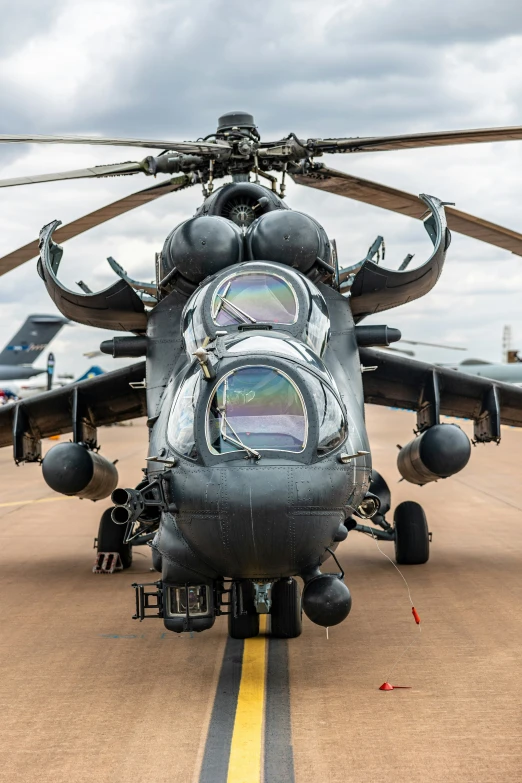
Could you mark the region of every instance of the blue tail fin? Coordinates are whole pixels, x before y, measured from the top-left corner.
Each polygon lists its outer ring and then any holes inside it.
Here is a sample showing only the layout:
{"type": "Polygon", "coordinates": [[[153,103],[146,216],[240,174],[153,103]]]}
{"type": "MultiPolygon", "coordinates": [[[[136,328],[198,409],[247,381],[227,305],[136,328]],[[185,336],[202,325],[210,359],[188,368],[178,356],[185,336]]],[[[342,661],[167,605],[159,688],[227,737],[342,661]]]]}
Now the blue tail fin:
{"type": "Polygon", "coordinates": [[[62,316],[48,315],[30,315],[19,330],[8,343],[0,354],[0,365],[9,366],[32,365],[38,357],[65,324],[70,322],[62,316]]]}
{"type": "Polygon", "coordinates": [[[74,382],[79,382],[94,377],[104,374],[106,372],[102,368],[96,365],[93,365],[81,376],[74,382]]]}

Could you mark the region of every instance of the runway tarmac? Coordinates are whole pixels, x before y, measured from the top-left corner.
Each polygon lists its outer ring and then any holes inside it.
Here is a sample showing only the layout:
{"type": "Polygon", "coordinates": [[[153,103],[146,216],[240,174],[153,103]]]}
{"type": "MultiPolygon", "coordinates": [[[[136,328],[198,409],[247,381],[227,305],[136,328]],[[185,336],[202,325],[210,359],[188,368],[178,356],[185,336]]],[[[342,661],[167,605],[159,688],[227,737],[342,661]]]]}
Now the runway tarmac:
{"type": "MultiPolygon", "coordinates": [[[[94,536],[105,504],[61,498],[46,487],[38,465],[13,466],[10,449],[0,450],[0,592],[3,609],[0,624],[0,780],[29,783],[288,783],[491,783],[522,780],[521,724],[522,720],[522,499],[521,495],[522,431],[505,428],[501,444],[474,448],[468,467],[456,477],[422,488],[397,482],[396,445],[410,440],[415,415],[371,406],[367,409],[374,464],[391,485],[393,505],[408,498],[423,503],[434,536],[429,564],[402,568],[422,621],[420,632],[413,620],[405,584],[371,539],[353,532],[337,551],[354,599],[349,619],[328,632],[305,619],[303,636],[288,642],[270,639],[268,630],[255,640],[227,641],[226,618],[219,618],[211,631],[192,636],[167,633],[160,620],[133,621],[134,597],[130,586],[133,581],[154,581],[148,549],[137,550],[131,570],[110,576],[92,575],[94,536]],[[389,675],[390,682],[412,688],[383,692],[378,688],[389,675]],[[391,673],[393,662],[410,646],[391,673]]],[[[99,431],[103,455],[118,460],[121,486],[134,486],[139,480],[147,434],[143,422],[99,431]]],[[[385,543],[382,550],[392,556],[393,545],[385,543]]]]}

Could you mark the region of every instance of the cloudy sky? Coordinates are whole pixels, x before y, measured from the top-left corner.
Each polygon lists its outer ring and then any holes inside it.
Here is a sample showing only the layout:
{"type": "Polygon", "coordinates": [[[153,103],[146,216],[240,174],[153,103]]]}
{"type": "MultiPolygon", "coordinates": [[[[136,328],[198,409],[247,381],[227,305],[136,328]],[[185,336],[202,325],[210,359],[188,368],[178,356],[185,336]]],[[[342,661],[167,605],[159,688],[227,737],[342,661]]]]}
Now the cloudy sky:
{"type": "MultiPolygon", "coordinates": [[[[246,3],[235,0],[89,0],[20,0],[15,4],[5,1],[0,32],[0,133],[89,134],[153,138],[192,139],[214,131],[219,114],[238,109],[252,112],[265,139],[294,132],[301,137],[365,135],[522,124],[522,13],[518,0],[440,0],[436,3],[419,0],[297,0],[246,3]]],[[[522,258],[455,234],[442,278],[431,295],[373,320],[401,328],[405,338],[467,346],[468,354],[422,349],[416,355],[428,361],[454,361],[470,355],[500,361],[503,325],[512,325],[514,347],[522,347],[522,258]]],[[[415,193],[425,192],[456,203],[457,208],[522,231],[522,141],[438,149],[325,157],[328,165],[415,193]]],[[[66,243],[61,275],[68,286],[82,278],[96,291],[114,279],[105,259],[112,254],[135,278],[153,278],[154,256],[170,229],[194,212],[201,199],[197,186],[192,191],[171,195],[66,243]]],[[[385,235],[388,266],[396,267],[408,251],[421,263],[432,249],[420,222],[335,196],[293,186],[287,193],[288,205],[314,215],[337,241],[343,266],[361,259],[377,234],[385,235]]],[[[39,185],[0,190],[0,256],[36,237],[41,226],[56,218],[65,223],[152,182],[138,177],[39,185]]],[[[142,149],[12,145],[0,149],[0,178],[141,159],[142,149]]],[[[55,311],[31,261],[0,279],[0,344],[4,344],[28,313],[55,311]]],[[[106,332],[74,325],[53,342],[59,371],[81,372],[89,365],[82,352],[96,348],[106,332]]],[[[105,370],[116,366],[112,359],[103,358],[105,370]]]]}

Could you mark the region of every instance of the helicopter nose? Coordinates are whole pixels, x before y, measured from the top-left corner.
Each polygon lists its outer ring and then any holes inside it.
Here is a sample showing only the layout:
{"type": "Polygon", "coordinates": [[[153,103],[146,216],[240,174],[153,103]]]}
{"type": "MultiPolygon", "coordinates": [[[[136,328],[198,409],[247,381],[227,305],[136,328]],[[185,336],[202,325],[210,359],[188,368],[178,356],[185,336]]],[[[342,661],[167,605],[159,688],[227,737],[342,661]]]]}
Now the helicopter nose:
{"type": "Polygon", "coordinates": [[[228,577],[263,578],[295,575],[319,560],[334,539],[344,518],[344,509],[339,503],[339,497],[349,497],[353,489],[350,473],[342,470],[328,471],[321,465],[298,465],[289,461],[274,465],[237,466],[211,470],[206,475],[206,490],[202,494],[202,482],[197,482],[198,471],[191,471],[183,482],[176,478],[178,511],[177,524],[188,544],[219,572],[228,577]]]}

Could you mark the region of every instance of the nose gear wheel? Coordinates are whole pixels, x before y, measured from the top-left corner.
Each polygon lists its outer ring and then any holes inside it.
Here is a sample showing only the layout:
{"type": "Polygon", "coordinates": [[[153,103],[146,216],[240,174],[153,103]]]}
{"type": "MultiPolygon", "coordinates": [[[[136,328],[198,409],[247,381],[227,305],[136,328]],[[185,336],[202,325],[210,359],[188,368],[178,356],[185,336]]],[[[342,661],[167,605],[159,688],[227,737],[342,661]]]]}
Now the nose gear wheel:
{"type": "Polygon", "coordinates": [[[229,634],[232,638],[239,639],[243,639],[255,637],[259,634],[259,616],[257,612],[254,600],[255,592],[253,584],[248,580],[239,580],[232,583],[231,605],[230,612],[228,616],[228,626],[229,634]]]}
{"type": "Polygon", "coordinates": [[[280,638],[297,638],[302,632],[302,612],[301,597],[298,584],[294,578],[277,580],[272,587],[271,628],[271,635],[280,638]]]}

